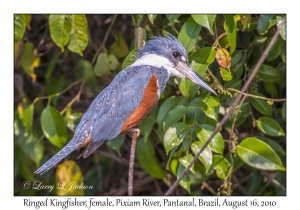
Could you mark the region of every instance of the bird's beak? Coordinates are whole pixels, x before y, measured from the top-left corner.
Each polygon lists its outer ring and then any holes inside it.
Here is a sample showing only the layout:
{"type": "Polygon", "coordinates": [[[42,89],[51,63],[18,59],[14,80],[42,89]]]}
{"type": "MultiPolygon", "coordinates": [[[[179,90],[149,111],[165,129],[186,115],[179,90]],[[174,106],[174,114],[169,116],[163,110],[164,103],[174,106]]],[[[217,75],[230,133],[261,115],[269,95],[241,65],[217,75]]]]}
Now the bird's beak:
{"type": "Polygon", "coordinates": [[[215,95],[217,95],[217,93],[204,81],[190,65],[182,61],[177,61],[175,68],[188,79],[194,83],[198,85],[203,88],[204,88],[209,91],[215,95]]]}

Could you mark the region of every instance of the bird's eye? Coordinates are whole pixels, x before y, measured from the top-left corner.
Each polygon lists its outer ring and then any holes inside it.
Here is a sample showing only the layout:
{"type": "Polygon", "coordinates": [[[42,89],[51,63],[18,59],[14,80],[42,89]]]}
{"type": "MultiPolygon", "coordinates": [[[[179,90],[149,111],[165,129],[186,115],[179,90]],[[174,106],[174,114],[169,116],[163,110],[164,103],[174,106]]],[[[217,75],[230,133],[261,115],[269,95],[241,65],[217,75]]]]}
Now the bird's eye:
{"type": "Polygon", "coordinates": [[[172,52],[173,57],[176,58],[181,55],[176,51],[174,52],[172,52]]]}

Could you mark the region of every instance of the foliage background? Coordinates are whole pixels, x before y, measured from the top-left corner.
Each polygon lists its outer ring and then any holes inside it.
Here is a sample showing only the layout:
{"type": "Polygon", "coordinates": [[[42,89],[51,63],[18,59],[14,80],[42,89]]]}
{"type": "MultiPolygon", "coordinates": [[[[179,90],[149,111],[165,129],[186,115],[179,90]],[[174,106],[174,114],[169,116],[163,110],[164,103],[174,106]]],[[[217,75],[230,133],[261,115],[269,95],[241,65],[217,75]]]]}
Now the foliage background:
{"type": "MultiPolygon", "coordinates": [[[[285,15],[117,15],[65,15],[64,20],[57,16],[41,15],[14,15],[15,34],[14,51],[15,64],[14,73],[14,159],[15,195],[116,195],[125,195],[127,191],[128,164],[130,143],[130,137],[121,136],[104,145],[88,158],[75,160],[77,154],[71,154],[57,169],[53,169],[40,177],[32,173],[60,149],[72,136],[81,116],[98,93],[109,84],[115,75],[133,61],[137,46],[137,26],[142,27],[142,40],[148,40],[153,34],[157,36],[172,33],[182,41],[188,52],[191,65],[220,92],[218,97],[211,97],[204,91],[200,93],[197,87],[185,80],[171,79],[157,107],[143,122],[142,133],[137,146],[137,161],[135,166],[134,193],[138,195],[163,195],[203,143],[224,113],[224,108],[228,108],[251,71],[285,15]],[[48,185],[56,185],[60,180],[73,181],[94,187],[90,190],[81,190],[65,191],[57,189],[50,192],[46,190],[23,189],[21,184],[25,181],[35,182],[39,180],[48,185]],[[60,30],[67,32],[61,35],[60,30]]],[[[285,40],[285,30],[281,30],[281,35],[276,42],[248,91],[252,96],[246,97],[235,113],[217,136],[214,143],[200,159],[175,191],[173,195],[213,195],[217,194],[248,195],[285,195],[285,152],[286,148],[285,129],[285,101],[263,100],[256,97],[284,99],[286,95],[285,40]]]]}

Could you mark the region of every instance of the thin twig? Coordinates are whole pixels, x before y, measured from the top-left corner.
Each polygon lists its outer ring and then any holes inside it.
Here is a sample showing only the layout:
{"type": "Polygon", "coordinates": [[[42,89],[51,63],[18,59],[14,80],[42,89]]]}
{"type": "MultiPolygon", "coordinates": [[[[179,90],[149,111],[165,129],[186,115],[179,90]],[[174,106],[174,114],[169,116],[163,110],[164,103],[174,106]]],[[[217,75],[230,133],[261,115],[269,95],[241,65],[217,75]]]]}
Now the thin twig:
{"type": "MultiPolygon", "coordinates": [[[[256,98],[269,101],[277,102],[281,102],[286,101],[286,98],[280,99],[278,99],[268,98],[256,95],[245,93],[241,93],[244,95],[249,97],[256,98]]],[[[226,90],[233,91],[240,93],[242,92],[233,88],[226,88],[226,90]]]]}
{"type": "Polygon", "coordinates": [[[269,175],[266,171],[262,171],[262,172],[268,179],[271,183],[279,187],[285,191],[286,191],[286,188],[279,183],[279,182],[269,175]]]}
{"type": "Polygon", "coordinates": [[[78,92],[75,96],[67,105],[60,113],[63,114],[64,114],[64,113],[67,109],[67,108],[72,106],[75,101],[79,101],[80,99],[80,97],[85,81],[84,79],[83,81],[78,92]]]}
{"type": "Polygon", "coordinates": [[[200,189],[203,190],[205,188],[207,188],[211,194],[212,193],[213,195],[217,195],[217,194],[212,187],[211,187],[205,182],[203,182],[200,189]]]}
{"type": "Polygon", "coordinates": [[[245,92],[247,90],[255,76],[258,71],[258,70],[265,60],[276,40],[279,35],[279,30],[277,29],[267,47],[258,61],[254,69],[251,73],[247,81],[243,87],[241,91],[233,103],[231,107],[227,113],[215,129],[214,131],[202,147],[194,157],[190,164],[185,168],[183,172],[180,176],[169,189],[166,193],[165,195],[169,195],[172,193],[179,183],[190,169],[193,164],[197,161],[199,156],[204,150],[208,145],[217,132],[220,130],[234,110],[240,100],[245,92]]]}
{"type": "Polygon", "coordinates": [[[135,131],[134,133],[133,131],[132,140],[130,155],[129,167],[128,182],[128,195],[131,196],[133,195],[133,172],[134,168],[135,152],[136,146],[137,132],[135,131]]]}
{"type": "Polygon", "coordinates": [[[36,98],[35,99],[33,102],[34,105],[37,101],[44,99],[52,99],[53,97],[57,97],[64,93],[68,90],[70,89],[77,84],[84,80],[85,80],[85,78],[81,78],[83,79],[80,79],[73,83],[63,90],[61,92],[53,94],[49,96],[44,96],[36,98]]]}
{"type": "MultiPolygon", "coordinates": [[[[136,144],[136,140],[138,135],[137,131],[134,131],[132,135],[132,141],[130,153],[129,169],[128,180],[128,195],[131,196],[133,195],[133,176],[134,164],[135,156],[136,144]]],[[[142,27],[140,26],[138,26],[138,37],[137,41],[138,46],[138,50],[140,50],[143,44],[142,33],[142,27]]]]}
{"type": "Polygon", "coordinates": [[[138,44],[137,42],[138,46],[138,50],[141,49],[142,45],[143,47],[143,40],[142,31],[142,27],[139,26],[138,29],[138,40],[137,38],[138,44]]]}
{"type": "Polygon", "coordinates": [[[114,15],[114,16],[108,29],[106,32],[105,36],[102,42],[100,47],[99,47],[92,60],[91,64],[93,65],[95,62],[101,50],[104,46],[110,33],[115,21],[117,17],[117,15],[114,15]]]}

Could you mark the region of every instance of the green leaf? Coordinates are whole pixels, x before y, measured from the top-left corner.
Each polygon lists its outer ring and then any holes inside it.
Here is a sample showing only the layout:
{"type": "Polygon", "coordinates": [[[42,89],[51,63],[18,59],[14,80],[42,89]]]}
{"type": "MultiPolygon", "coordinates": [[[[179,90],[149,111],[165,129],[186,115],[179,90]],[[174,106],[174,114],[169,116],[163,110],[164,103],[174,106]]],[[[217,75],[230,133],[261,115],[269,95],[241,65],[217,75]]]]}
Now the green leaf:
{"type": "Polygon", "coordinates": [[[165,131],[171,126],[175,123],[181,118],[182,118],[184,114],[188,111],[188,108],[185,106],[182,105],[178,106],[169,112],[167,116],[164,121],[163,126],[164,131],[165,131]]]}
{"type": "Polygon", "coordinates": [[[266,15],[263,14],[259,15],[257,26],[257,31],[261,34],[265,34],[267,31],[269,27],[268,26],[270,19],[275,15],[271,14],[266,15]]]}
{"type": "MultiPolygon", "coordinates": [[[[280,56],[283,50],[284,46],[284,42],[282,38],[281,37],[277,37],[277,38],[269,53],[268,52],[267,61],[271,61],[275,59],[280,56]]],[[[268,44],[270,43],[271,39],[270,37],[267,43],[268,44]]]]}
{"type": "Polygon", "coordinates": [[[190,172],[189,175],[189,179],[190,177],[191,182],[193,185],[198,184],[200,184],[207,180],[209,176],[206,175],[206,170],[204,166],[198,161],[196,161],[194,165],[194,168],[195,174],[190,172]]]}
{"type": "Polygon", "coordinates": [[[241,15],[241,22],[243,26],[243,27],[242,31],[246,30],[245,29],[250,27],[250,24],[252,16],[249,14],[247,15],[241,15]]]}
{"type": "Polygon", "coordinates": [[[285,18],[281,16],[277,16],[276,21],[277,21],[276,25],[277,23],[277,27],[279,30],[280,35],[284,41],[285,39],[286,41],[286,25],[287,24],[283,23],[283,18],[285,18]],[[282,26],[280,25],[285,24],[282,26]]]}
{"type": "MultiPolygon", "coordinates": [[[[193,155],[192,154],[189,154],[185,155],[186,156],[180,158],[179,161],[186,169],[187,167],[190,163],[191,163],[193,159],[193,155]]],[[[194,168],[194,164],[193,164],[190,169],[190,171],[194,173],[195,174],[194,168]]]]}
{"type": "Polygon", "coordinates": [[[220,102],[218,98],[210,96],[207,97],[207,98],[202,101],[207,105],[207,109],[203,109],[206,115],[211,118],[217,121],[218,119],[218,115],[220,106],[220,102]]]}
{"type": "Polygon", "coordinates": [[[185,123],[181,122],[180,122],[173,125],[168,129],[164,135],[163,140],[163,144],[165,148],[167,154],[168,154],[170,150],[181,144],[185,137],[190,131],[191,130],[191,126],[185,123]]]}
{"type": "Polygon", "coordinates": [[[259,36],[261,37],[257,37],[254,39],[254,43],[261,44],[265,42],[268,38],[263,36],[259,36]]]}
{"type": "Polygon", "coordinates": [[[208,96],[207,98],[202,101],[207,104],[207,109],[205,110],[204,111],[207,116],[217,121],[218,120],[218,116],[220,108],[220,102],[218,98],[212,96],[208,96]]]}
{"type": "Polygon", "coordinates": [[[138,27],[140,24],[141,20],[142,20],[144,15],[142,14],[134,14],[136,15],[132,15],[132,20],[135,26],[138,27]]]}
{"type": "Polygon", "coordinates": [[[31,160],[35,162],[36,166],[39,166],[43,155],[44,149],[44,145],[42,144],[38,144],[37,142],[37,138],[32,135],[29,135],[27,138],[18,140],[19,143],[21,148],[25,154],[29,156],[31,160]]]}
{"type": "Polygon", "coordinates": [[[34,105],[32,104],[27,107],[26,108],[24,111],[22,119],[23,125],[25,126],[26,130],[25,130],[27,134],[31,134],[32,129],[33,117],[34,109],[34,105]]]}
{"type": "MultiPolygon", "coordinates": [[[[203,151],[198,158],[203,164],[206,169],[206,171],[207,173],[212,164],[212,161],[213,157],[211,149],[208,147],[206,147],[203,151]]],[[[204,143],[205,142],[197,141],[196,141],[191,144],[191,149],[195,156],[199,151],[203,147],[204,143]]]]}
{"type": "MultiPolygon", "coordinates": [[[[278,93],[278,91],[275,83],[273,82],[263,82],[265,91],[271,95],[277,97],[278,93]]],[[[276,82],[278,82],[282,83],[281,82],[280,80],[278,81],[276,82]]]]}
{"type": "MultiPolygon", "coordinates": [[[[240,110],[241,110],[238,114],[237,118],[235,122],[235,127],[237,127],[237,126],[242,124],[247,118],[249,116],[249,112],[248,107],[249,106],[247,102],[245,102],[241,105],[240,110]]],[[[235,115],[236,114],[232,113],[229,118],[229,120],[225,123],[225,127],[229,129],[230,128],[231,128],[235,115]]]]}
{"type": "Polygon", "coordinates": [[[286,122],[286,102],[284,102],[282,107],[281,110],[281,114],[284,121],[286,122]]]}
{"type": "Polygon", "coordinates": [[[258,77],[264,81],[269,82],[275,82],[279,80],[280,78],[280,76],[277,70],[271,66],[264,64],[262,64],[257,73],[258,77]]]}
{"type": "Polygon", "coordinates": [[[199,50],[191,56],[190,61],[191,59],[191,65],[194,70],[201,76],[203,76],[209,64],[210,64],[214,61],[216,54],[216,50],[210,47],[205,47],[199,50]]]}
{"type": "Polygon", "coordinates": [[[235,51],[236,45],[236,24],[233,15],[224,15],[225,17],[224,28],[227,34],[230,47],[230,54],[231,54],[235,51]]]}
{"type": "MultiPolygon", "coordinates": [[[[63,89],[67,87],[67,81],[64,76],[61,76],[56,78],[51,81],[47,88],[48,95],[52,95],[56,93],[58,93],[63,90],[63,89]]],[[[59,97],[53,97],[51,100],[54,106],[56,106],[57,102],[57,101],[59,97]]]]}
{"type": "Polygon", "coordinates": [[[126,68],[135,62],[136,59],[137,49],[133,49],[126,57],[123,62],[122,67],[122,69],[125,69],[126,68]]]}
{"type": "Polygon", "coordinates": [[[231,73],[231,74],[233,78],[233,80],[239,80],[244,72],[244,68],[243,63],[237,63],[236,65],[232,66],[231,71],[230,69],[231,73]]]}
{"type": "MultiPolygon", "coordinates": [[[[272,108],[272,107],[266,100],[250,97],[249,96],[250,103],[254,106],[256,110],[260,112],[261,114],[266,115],[271,117],[273,113],[272,108]]],[[[264,97],[262,94],[258,94],[258,92],[256,95],[264,97]]]]}
{"type": "Polygon", "coordinates": [[[70,160],[66,160],[57,167],[56,174],[56,183],[64,183],[63,186],[59,187],[56,188],[56,195],[70,195],[75,196],[84,195],[84,189],[83,187],[79,187],[83,182],[84,184],[84,178],[80,169],[80,168],[74,161],[70,160]],[[75,182],[78,187],[74,187],[75,182]]]}
{"type": "Polygon", "coordinates": [[[149,20],[150,20],[150,21],[152,25],[157,15],[151,14],[149,14],[147,15],[149,20]]]}
{"type": "MultiPolygon", "coordinates": [[[[232,80],[228,82],[226,82],[226,85],[225,83],[224,88],[233,88],[239,90],[241,87],[241,81],[233,79],[234,80],[232,80]]],[[[236,94],[238,93],[233,93],[236,94]]],[[[230,100],[232,99],[231,97],[230,100]]]]}
{"type": "Polygon", "coordinates": [[[89,81],[88,85],[89,84],[91,86],[95,86],[97,82],[97,78],[96,78],[94,73],[92,64],[87,60],[83,58],[79,58],[76,65],[76,69],[78,69],[79,70],[74,72],[77,80],[81,79],[86,76],[89,81]]]}
{"type": "Polygon", "coordinates": [[[98,55],[96,63],[94,67],[94,71],[95,75],[100,76],[104,74],[109,72],[109,68],[107,54],[108,53],[104,52],[98,55]]]}
{"type": "Polygon", "coordinates": [[[271,136],[285,136],[285,134],[284,132],[278,123],[273,119],[272,118],[263,116],[264,117],[260,117],[257,121],[257,126],[262,132],[271,136]]]}
{"type": "Polygon", "coordinates": [[[109,69],[114,70],[116,70],[119,64],[119,61],[118,60],[114,54],[110,54],[107,58],[109,69]]]}
{"type": "Polygon", "coordinates": [[[260,140],[265,142],[266,143],[278,154],[282,156],[285,156],[286,155],[285,151],[279,143],[278,143],[274,140],[264,136],[257,136],[256,138],[260,140]]]}
{"type": "Polygon", "coordinates": [[[23,14],[14,14],[14,41],[18,41],[22,39],[24,35],[26,27],[25,20],[25,18],[23,14]]]}
{"type": "Polygon", "coordinates": [[[179,97],[171,96],[170,98],[166,99],[160,107],[157,117],[157,121],[158,125],[162,126],[164,121],[165,121],[167,114],[168,116],[169,111],[173,109],[177,106],[182,104],[184,99],[183,97],[179,97]]]}
{"type": "Polygon", "coordinates": [[[232,80],[233,76],[232,76],[230,71],[224,68],[220,67],[220,71],[222,78],[224,81],[228,81],[232,80]]]}
{"type": "MultiPolygon", "coordinates": [[[[187,190],[190,194],[191,193],[190,190],[190,184],[191,184],[189,176],[186,174],[180,182],[179,181],[180,186],[187,190]]],[[[183,172],[185,168],[182,164],[179,164],[177,171],[177,180],[183,172]]]]}
{"type": "MultiPolygon", "coordinates": [[[[200,124],[202,125],[198,125],[196,130],[198,139],[202,142],[206,142],[213,132],[215,128],[215,127],[212,126],[207,124],[200,124]]],[[[212,139],[209,144],[210,149],[217,153],[222,154],[223,154],[224,146],[224,141],[222,135],[218,132],[212,139]]]]}
{"type": "Polygon", "coordinates": [[[69,35],[71,28],[71,24],[66,20],[68,19],[70,15],[63,15],[51,14],[53,15],[49,15],[49,25],[50,35],[55,44],[60,47],[62,52],[64,51],[64,47],[69,41],[69,35]]]}
{"type": "MultiPolygon", "coordinates": [[[[237,50],[232,54],[231,59],[231,65],[232,67],[239,63],[241,60],[243,56],[243,51],[241,50],[237,50]]],[[[233,72],[233,69],[230,70],[233,72]]]]}
{"type": "Polygon", "coordinates": [[[217,120],[217,118],[220,106],[220,103],[218,99],[214,97],[210,96],[204,99],[199,97],[194,99],[189,105],[189,107],[198,108],[204,111],[205,115],[212,119],[217,120]]]}
{"type": "Polygon", "coordinates": [[[237,153],[238,155],[244,162],[252,167],[262,170],[285,170],[278,155],[276,153],[269,145],[262,141],[254,137],[247,137],[249,138],[245,138],[238,146],[237,149],[237,153]]]}
{"type": "Polygon", "coordinates": [[[67,126],[70,130],[75,131],[76,128],[80,122],[81,119],[83,115],[83,113],[75,112],[71,113],[71,109],[67,109],[66,115],[65,117],[67,125],[67,126]]]}
{"type": "Polygon", "coordinates": [[[53,58],[51,59],[49,64],[45,75],[45,79],[48,81],[51,78],[52,74],[56,67],[58,63],[58,61],[60,57],[63,54],[60,51],[56,53],[55,56],[51,57],[53,58]]]}
{"type": "Polygon", "coordinates": [[[70,51],[77,53],[82,56],[83,56],[83,52],[85,49],[88,43],[88,24],[85,15],[81,14],[70,15],[71,29],[70,38],[69,42],[67,46],[70,51]]]}
{"type": "Polygon", "coordinates": [[[286,64],[283,62],[282,62],[277,66],[276,67],[277,72],[278,70],[280,80],[279,80],[275,83],[277,84],[284,88],[285,86],[286,88],[286,64]]]}
{"type": "Polygon", "coordinates": [[[117,151],[118,155],[121,156],[120,149],[123,144],[125,139],[125,135],[120,135],[118,136],[113,139],[106,141],[107,145],[112,149],[116,151],[117,151]]]}
{"type": "Polygon", "coordinates": [[[186,98],[192,97],[196,94],[200,87],[197,85],[196,85],[192,82],[186,78],[182,78],[179,82],[178,86],[180,91],[181,92],[183,96],[188,97],[186,98]]]}
{"type": "Polygon", "coordinates": [[[184,24],[181,29],[178,35],[178,38],[182,43],[185,48],[187,53],[189,53],[193,48],[196,42],[198,34],[199,34],[201,27],[201,26],[196,23],[191,16],[184,24]]]}
{"type": "Polygon", "coordinates": [[[31,23],[32,15],[30,14],[26,14],[24,15],[26,27],[28,30],[31,30],[30,21],[31,23]]]}
{"type": "Polygon", "coordinates": [[[62,115],[54,108],[50,106],[46,106],[48,107],[44,108],[41,114],[41,124],[42,130],[47,139],[54,145],[58,147],[58,148],[62,148],[64,145],[67,139],[67,134],[66,123],[62,115]]]}
{"type": "Polygon", "coordinates": [[[140,127],[141,133],[142,133],[145,140],[146,141],[148,141],[148,138],[153,128],[153,127],[156,123],[157,115],[158,111],[158,107],[155,107],[149,115],[143,119],[142,125],[140,127]]]}
{"type": "Polygon", "coordinates": [[[129,50],[125,41],[121,35],[115,32],[116,33],[113,33],[115,40],[115,42],[111,45],[110,52],[111,53],[115,55],[116,57],[121,58],[127,55],[129,51],[129,50]]]}
{"type": "Polygon", "coordinates": [[[208,29],[212,35],[214,35],[213,28],[213,24],[216,17],[216,15],[197,15],[193,14],[190,16],[192,16],[195,22],[204,27],[208,29]]]}
{"type": "Polygon", "coordinates": [[[27,74],[30,75],[33,73],[32,70],[32,63],[33,63],[35,58],[34,55],[34,47],[33,43],[29,42],[25,42],[23,50],[20,56],[20,62],[22,67],[27,74]]]}
{"type": "Polygon", "coordinates": [[[145,142],[143,138],[141,138],[137,143],[137,158],[143,169],[152,176],[158,179],[164,179],[166,176],[165,170],[161,167],[161,164],[156,155],[155,152],[154,148],[151,142],[149,141],[145,142]]]}
{"type": "Polygon", "coordinates": [[[174,27],[175,20],[179,18],[178,17],[181,15],[175,14],[171,14],[173,15],[170,14],[168,15],[166,15],[172,27],[174,27]]]}
{"type": "Polygon", "coordinates": [[[210,168],[207,174],[211,174],[214,169],[216,172],[217,177],[221,179],[226,179],[229,174],[230,168],[230,164],[227,159],[222,156],[223,155],[216,154],[214,155],[213,156],[213,163],[210,168]]]}

